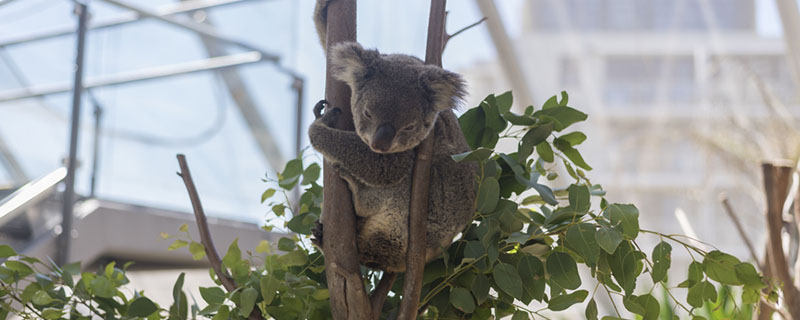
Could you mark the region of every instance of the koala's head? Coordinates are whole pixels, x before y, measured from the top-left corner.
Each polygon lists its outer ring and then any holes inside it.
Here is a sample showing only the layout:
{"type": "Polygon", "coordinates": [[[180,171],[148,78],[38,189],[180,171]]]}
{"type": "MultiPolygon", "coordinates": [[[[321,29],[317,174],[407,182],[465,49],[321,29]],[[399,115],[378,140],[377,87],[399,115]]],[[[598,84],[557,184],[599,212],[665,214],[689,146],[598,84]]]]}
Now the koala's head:
{"type": "Polygon", "coordinates": [[[356,132],[363,141],[374,151],[380,153],[393,153],[405,151],[416,147],[431,132],[439,112],[456,107],[464,95],[464,82],[460,75],[435,66],[425,65],[418,59],[410,56],[397,54],[383,55],[377,51],[364,49],[358,43],[348,42],[334,46],[331,54],[334,76],[348,84],[351,89],[351,105],[356,132]]]}

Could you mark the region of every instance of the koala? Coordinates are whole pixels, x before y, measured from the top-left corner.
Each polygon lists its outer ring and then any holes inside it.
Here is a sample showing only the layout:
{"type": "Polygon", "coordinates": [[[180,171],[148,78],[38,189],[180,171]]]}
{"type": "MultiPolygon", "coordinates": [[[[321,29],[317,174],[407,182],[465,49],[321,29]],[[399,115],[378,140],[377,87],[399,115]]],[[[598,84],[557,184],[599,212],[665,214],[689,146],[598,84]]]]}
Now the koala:
{"type": "MultiPolygon", "coordinates": [[[[401,54],[381,54],[376,50],[366,49],[356,42],[345,42],[332,47],[330,60],[333,75],[351,88],[351,103],[355,132],[332,128],[341,112],[336,106],[327,106],[324,115],[319,115],[320,103],[314,112],[319,116],[310,127],[308,132],[311,144],[349,185],[357,219],[357,232],[356,241],[360,263],[371,268],[392,272],[405,272],[408,238],[408,221],[413,167],[416,155],[415,148],[430,134],[435,134],[432,161],[427,223],[426,262],[435,258],[472,219],[474,211],[476,165],[472,163],[457,163],[450,156],[470,150],[453,111],[465,94],[465,85],[460,75],[435,66],[426,65],[418,58],[401,54]]],[[[320,0],[315,15],[320,37],[324,39],[324,20],[318,19],[320,8],[328,1],[320,0]]],[[[315,234],[316,240],[321,241],[321,228],[315,234]]]]}

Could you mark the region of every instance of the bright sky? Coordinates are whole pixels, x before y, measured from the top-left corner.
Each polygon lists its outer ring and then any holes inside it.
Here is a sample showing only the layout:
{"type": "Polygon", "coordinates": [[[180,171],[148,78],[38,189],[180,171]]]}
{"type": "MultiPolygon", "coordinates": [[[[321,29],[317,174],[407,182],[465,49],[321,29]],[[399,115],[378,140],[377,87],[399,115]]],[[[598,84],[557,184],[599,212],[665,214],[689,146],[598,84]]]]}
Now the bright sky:
{"type": "MultiPolygon", "coordinates": [[[[104,125],[108,131],[102,136],[98,195],[105,198],[188,211],[190,207],[183,185],[175,174],[177,170],[176,153],[186,153],[207,212],[213,215],[255,222],[263,221],[267,208],[259,203],[259,195],[268,186],[260,180],[265,173],[274,174],[261,156],[238,111],[211,72],[93,90],[105,109],[104,125]],[[145,136],[150,140],[172,140],[192,137],[214,128],[217,122],[223,123],[217,134],[197,145],[161,145],[122,136],[145,136]]],[[[313,1],[279,0],[260,0],[213,9],[209,18],[222,33],[246,40],[283,57],[282,64],[296,70],[307,78],[305,125],[312,119],[311,106],[322,97],[324,61],[311,20],[313,1]]],[[[196,35],[152,19],[122,27],[90,33],[87,52],[87,78],[205,58],[205,51],[196,35]]],[[[58,94],[46,98],[0,103],[0,136],[15,154],[30,177],[39,177],[59,166],[67,151],[70,94],[58,94]]],[[[358,1],[359,39],[365,46],[378,48],[384,52],[400,52],[423,56],[429,2],[425,0],[408,1],[358,1]]],[[[74,52],[74,37],[70,36],[0,49],[0,53],[13,60],[13,67],[0,60],[0,91],[24,86],[12,75],[17,67],[29,84],[46,84],[70,81],[74,52]]],[[[285,158],[291,158],[294,147],[294,98],[289,79],[266,62],[240,68],[243,77],[277,139],[285,158]]],[[[26,34],[73,23],[72,4],[66,0],[17,0],[0,6],[0,42],[13,35],[26,34]]],[[[457,70],[494,57],[494,51],[484,25],[454,38],[449,44],[443,60],[446,68],[457,70]]],[[[91,163],[92,111],[87,99],[83,105],[78,192],[87,195],[91,163]]],[[[450,0],[448,29],[452,31],[478,20],[480,15],[473,1],[450,0]]],[[[773,0],[756,0],[758,32],[770,36],[780,36],[780,26],[773,0]]],[[[522,0],[496,1],[512,36],[519,34],[522,0]]],[[[92,12],[97,19],[123,11],[98,0],[91,0],[92,12]]],[[[127,0],[150,9],[174,2],[170,0],[127,0]]],[[[0,168],[0,185],[9,178],[0,168]]],[[[232,47],[230,53],[242,51],[232,47]]]]}

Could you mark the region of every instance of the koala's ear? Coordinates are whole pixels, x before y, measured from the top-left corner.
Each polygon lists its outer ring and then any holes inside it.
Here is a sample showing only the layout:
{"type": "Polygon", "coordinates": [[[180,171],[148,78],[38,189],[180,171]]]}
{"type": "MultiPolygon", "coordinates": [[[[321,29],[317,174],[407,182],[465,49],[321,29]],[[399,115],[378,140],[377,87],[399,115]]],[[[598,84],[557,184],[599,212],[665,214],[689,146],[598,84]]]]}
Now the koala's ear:
{"type": "Polygon", "coordinates": [[[445,70],[441,68],[433,66],[424,66],[425,69],[420,76],[420,81],[423,88],[427,91],[429,99],[436,111],[443,111],[449,109],[458,107],[463,100],[466,93],[465,89],[466,85],[464,80],[459,74],[445,70]]]}
{"type": "Polygon", "coordinates": [[[345,82],[353,89],[357,87],[356,83],[366,78],[371,74],[375,64],[380,58],[380,53],[376,50],[371,50],[365,49],[359,44],[355,42],[345,42],[335,45],[331,50],[331,60],[333,75],[338,79],[345,82]]]}

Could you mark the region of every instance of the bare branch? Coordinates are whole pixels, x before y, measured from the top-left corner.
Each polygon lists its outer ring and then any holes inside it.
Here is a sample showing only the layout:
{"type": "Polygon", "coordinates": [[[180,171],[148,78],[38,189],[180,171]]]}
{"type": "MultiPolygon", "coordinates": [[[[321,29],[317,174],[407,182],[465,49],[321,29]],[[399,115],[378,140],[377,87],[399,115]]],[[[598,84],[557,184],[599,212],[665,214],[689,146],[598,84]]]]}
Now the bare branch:
{"type": "Polygon", "coordinates": [[[720,196],[721,202],[727,214],[734,224],[741,238],[746,245],[751,256],[754,262],[759,265],[759,269],[763,271],[764,269],[763,265],[760,264],[756,252],[752,243],[744,229],[741,223],[730,204],[726,195],[722,193],[720,196]]]}
{"type": "Polygon", "coordinates": [[[480,20],[467,26],[460,29],[454,33],[453,34],[449,34],[445,33],[444,38],[444,43],[443,47],[447,47],[446,46],[450,39],[471,28],[474,27],[487,20],[487,18],[483,16],[480,20]]]}
{"type": "MultiPolygon", "coordinates": [[[[224,273],[221,260],[211,237],[206,217],[197,191],[192,179],[186,159],[184,154],[178,154],[177,157],[179,164],[180,171],[178,174],[182,179],[187,189],[193,209],[201,240],[205,250],[207,258],[218,278],[228,292],[234,291],[237,287],[235,281],[224,273]]],[[[247,319],[254,320],[263,319],[263,317],[254,309],[247,319]]]]}

